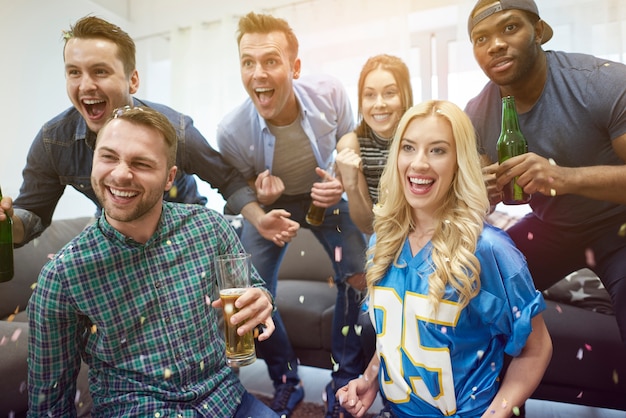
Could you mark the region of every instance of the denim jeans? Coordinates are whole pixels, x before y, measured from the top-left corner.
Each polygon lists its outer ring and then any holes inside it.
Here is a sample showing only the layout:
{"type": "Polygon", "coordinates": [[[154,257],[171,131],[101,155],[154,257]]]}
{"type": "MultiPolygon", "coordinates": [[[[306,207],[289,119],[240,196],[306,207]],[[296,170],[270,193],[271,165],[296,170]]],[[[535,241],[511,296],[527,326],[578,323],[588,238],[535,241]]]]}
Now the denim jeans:
{"type": "Polygon", "coordinates": [[[244,392],[242,400],[238,408],[232,418],[277,418],[278,416],[275,411],[272,410],[262,402],[248,392],[244,392]]]}
{"type": "MultiPolygon", "coordinates": [[[[336,205],[327,209],[325,219],[322,225],[316,227],[308,225],[304,219],[311,201],[307,194],[303,196],[282,198],[266,209],[282,208],[291,213],[291,219],[300,223],[301,227],[310,229],[321,244],[332,261],[335,274],[334,279],[337,290],[337,294],[332,331],[331,351],[335,365],[332,375],[336,387],[341,387],[361,373],[365,365],[361,350],[360,338],[355,330],[360,310],[361,295],[346,283],[347,278],[364,271],[366,243],[363,235],[350,219],[347,202],[343,199],[336,205]]],[[[284,375],[286,380],[296,384],[299,380],[297,373],[297,359],[290,343],[278,310],[274,315],[276,330],[269,339],[258,344],[258,349],[268,365],[269,374],[275,385],[281,383],[284,375]]],[[[276,296],[278,270],[288,245],[282,248],[263,238],[250,223],[244,221],[241,241],[247,251],[252,254],[252,263],[266,283],[271,293],[276,296]]]]}

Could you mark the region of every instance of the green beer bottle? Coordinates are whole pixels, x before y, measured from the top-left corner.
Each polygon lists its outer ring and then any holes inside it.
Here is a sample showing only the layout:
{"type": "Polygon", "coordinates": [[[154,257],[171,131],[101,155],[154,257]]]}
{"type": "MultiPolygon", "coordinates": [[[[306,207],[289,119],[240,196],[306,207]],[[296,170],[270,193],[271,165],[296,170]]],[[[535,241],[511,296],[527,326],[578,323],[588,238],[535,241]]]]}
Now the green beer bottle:
{"type": "MultiPolygon", "coordinates": [[[[512,157],[528,152],[527,142],[520,129],[514,96],[507,96],[502,98],[502,119],[501,132],[497,144],[498,159],[500,164],[512,157]]],[[[530,200],[531,196],[523,191],[523,188],[517,184],[517,176],[503,189],[503,203],[509,205],[527,204],[530,200]]]]}
{"type": "MultiPolygon", "coordinates": [[[[11,218],[7,216],[5,220],[0,221],[0,282],[6,282],[12,279],[14,274],[13,253],[12,222],[11,218]]],[[[0,188],[0,201],[2,198],[2,193],[0,188]]]]}

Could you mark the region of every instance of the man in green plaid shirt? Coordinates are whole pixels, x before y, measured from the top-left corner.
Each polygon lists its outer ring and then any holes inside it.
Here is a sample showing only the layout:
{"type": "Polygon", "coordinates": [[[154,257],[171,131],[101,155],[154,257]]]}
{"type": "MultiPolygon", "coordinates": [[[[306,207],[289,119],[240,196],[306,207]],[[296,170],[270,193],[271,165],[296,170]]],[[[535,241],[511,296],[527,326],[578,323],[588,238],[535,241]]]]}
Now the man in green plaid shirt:
{"type": "MultiPolygon", "coordinates": [[[[221,214],[201,206],[163,202],[163,193],[171,187],[175,177],[176,135],[168,119],[153,109],[137,107],[117,110],[98,134],[94,156],[91,183],[104,209],[100,218],[69,243],[43,268],[28,307],[29,323],[29,417],[42,416],[66,417],[75,416],[76,379],[82,359],[89,365],[90,390],[93,400],[92,417],[200,417],[276,417],[275,413],[247,392],[226,362],[224,345],[215,309],[220,307],[212,260],[219,254],[244,252],[230,225],[221,214]]],[[[235,324],[247,321],[238,328],[241,335],[262,323],[266,328],[258,340],[266,340],[275,329],[271,316],[274,302],[254,268],[252,278],[254,285],[237,302],[241,310],[231,320],[235,324]]]]}

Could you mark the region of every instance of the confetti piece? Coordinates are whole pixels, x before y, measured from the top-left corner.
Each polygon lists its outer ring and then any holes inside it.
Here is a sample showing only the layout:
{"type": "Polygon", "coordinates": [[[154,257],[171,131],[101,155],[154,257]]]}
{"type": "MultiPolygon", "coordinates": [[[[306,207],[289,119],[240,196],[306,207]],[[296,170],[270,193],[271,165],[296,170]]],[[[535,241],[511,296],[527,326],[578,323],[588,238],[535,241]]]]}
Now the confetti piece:
{"type": "Polygon", "coordinates": [[[342,247],[338,246],[336,247],[335,248],[335,262],[340,263],[342,259],[342,247]]]}
{"type": "Polygon", "coordinates": [[[441,328],[441,333],[446,334],[447,334],[447,327],[443,326],[441,328]]]}
{"type": "Polygon", "coordinates": [[[578,360],[582,360],[583,356],[583,349],[581,348],[580,347],[577,353],[576,357],[578,360]]]}
{"type": "Polygon", "coordinates": [[[91,327],[91,333],[94,334],[97,332],[97,327],[94,323],[91,327]]]}
{"type": "Polygon", "coordinates": [[[484,355],[484,350],[478,350],[477,353],[478,360],[481,360],[484,355]]]}
{"type": "Polygon", "coordinates": [[[593,250],[589,248],[588,247],[585,251],[585,256],[587,265],[590,267],[594,267],[596,264],[595,260],[595,256],[593,250]]]}
{"type": "Polygon", "coordinates": [[[357,336],[361,336],[362,328],[362,326],[357,324],[357,325],[354,326],[354,329],[357,336]]]}
{"type": "Polygon", "coordinates": [[[613,370],[613,372],[612,376],[614,384],[616,384],[617,385],[619,381],[618,373],[617,370],[613,370]]]}
{"type": "Polygon", "coordinates": [[[211,305],[211,301],[209,296],[207,295],[205,295],[205,301],[206,305],[211,305]]]}
{"type": "Polygon", "coordinates": [[[581,391],[577,396],[576,398],[579,399],[581,399],[583,395],[583,391],[581,391]]]}
{"type": "Polygon", "coordinates": [[[348,327],[347,325],[342,327],[342,334],[344,337],[348,335],[349,329],[349,325],[348,327]]]}
{"type": "Polygon", "coordinates": [[[286,375],[284,373],[282,376],[282,383],[285,384],[287,379],[286,375]]]}
{"type": "Polygon", "coordinates": [[[555,308],[557,311],[557,312],[562,313],[562,307],[561,309],[560,305],[556,305],[555,308]]]}
{"type": "Polygon", "coordinates": [[[626,223],[625,223],[621,225],[619,230],[618,232],[618,236],[622,237],[626,237],[626,223]]]}
{"type": "Polygon", "coordinates": [[[528,232],[527,237],[527,238],[529,241],[533,240],[534,236],[532,232],[528,232]]]}
{"type": "Polygon", "coordinates": [[[169,379],[171,377],[172,373],[172,372],[169,368],[165,368],[164,371],[163,375],[165,380],[169,379]]]}
{"type": "Polygon", "coordinates": [[[305,251],[302,250],[300,253],[301,256],[303,257],[305,255],[305,251]]]}
{"type": "Polygon", "coordinates": [[[513,414],[516,416],[520,416],[520,411],[519,407],[515,406],[512,409],[513,414]]]}
{"type": "Polygon", "coordinates": [[[22,330],[19,328],[13,332],[13,333],[11,337],[11,341],[15,343],[21,334],[22,330]]]}
{"type": "Polygon", "coordinates": [[[507,407],[508,403],[509,402],[505,399],[503,399],[501,406],[504,410],[507,407]]]}
{"type": "Polygon", "coordinates": [[[340,214],[340,210],[341,209],[335,208],[332,213],[334,214],[332,215],[338,215],[340,214]]]}
{"type": "Polygon", "coordinates": [[[476,398],[477,397],[473,394],[471,394],[470,397],[472,400],[475,400],[476,398]]]}
{"type": "Polygon", "coordinates": [[[550,165],[555,166],[557,165],[554,159],[550,158],[548,160],[550,164],[550,165]]]}
{"type": "Polygon", "coordinates": [[[145,317],[141,316],[140,319],[140,324],[141,324],[143,325],[146,319],[145,317]]]}
{"type": "Polygon", "coordinates": [[[303,295],[299,296],[299,301],[302,305],[304,303],[304,299],[305,299],[303,295]]]}
{"type": "Polygon", "coordinates": [[[31,284],[30,288],[32,289],[30,290],[34,290],[37,285],[36,281],[35,283],[31,284]]]}
{"type": "Polygon", "coordinates": [[[288,370],[292,371],[290,370],[292,370],[292,366],[291,366],[290,362],[287,363],[288,367],[288,370]]]}
{"type": "Polygon", "coordinates": [[[586,344],[584,345],[586,350],[588,351],[592,351],[592,346],[590,344],[586,344]]]}
{"type": "Polygon", "coordinates": [[[205,364],[203,359],[200,363],[200,370],[203,371],[205,367],[205,364]]]}
{"type": "Polygon", "coordinates": [[[177,186],[173,185],[169,191],[169,196],[172,198],[176,198],[177,196],[177,186]]]}
{"type": "Polygon", "coordinates": [[[169,238],[166,242],[167,245],[172,245],[171,239],[170,241],[169,238]]]}

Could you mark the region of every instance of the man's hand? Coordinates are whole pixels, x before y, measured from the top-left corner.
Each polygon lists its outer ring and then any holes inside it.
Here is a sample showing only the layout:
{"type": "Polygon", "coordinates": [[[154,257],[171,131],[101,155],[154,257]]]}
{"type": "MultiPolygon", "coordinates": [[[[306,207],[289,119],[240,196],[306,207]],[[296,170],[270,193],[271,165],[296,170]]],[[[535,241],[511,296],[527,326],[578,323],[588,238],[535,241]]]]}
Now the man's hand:
{"type": "Polygon", "coordinates": [[[281,196],[285,189],[283,181],[278,177],[270,174],[269,170],[266,170],[259,174],[256,179],[254,185],[259,203],[263,205],[269,205],[273,203],[281,196]]]}
{"type": "Polygon", "coordinates": [[[7,196],[3,196],[2,200],[0,202],[0,221],[1,221],[5,220],[7,216],[12,218],[13,214],[13,211],[12,198],[7,196]]]}
{"type": "Polygon", "coordinates": [[[538,192],[547,196],[554,196],[567,193],[564,188],[566,175],[564,167],[560,167],[551,159],[547,159],[534,153],[527,153],[511,158],[503,162],[495,171],[497,182],[497,187],[500,191],[511,181],[517,177],[517,184],[523,188],[524,192],[531,194],[538,192]]]}
{"type": "Polygon", "coordinates": [[[336,204],[341,200],[341,197],[344,190],[341,182],[324,170],[316,166],[316,172],[321,178],[326,179],[322,182],[318,182],[314,183],[311,192],[311,197],[315,206],[327,208],[336,204]]]}
{"type": "Polygon", "coordinates": [[[290,219],[291,214],[283,209],[274,209],[261,217],[258,222],[257,231],[265,238],[274,242],[275,245],[282,247],[298,234],[296,233],[300,227],[299,223],[290,219]]]}
{"type": "MultiPolygon", "coordinates": [[[[259,334],[258,340],[263,341],[268,339],[274,331],[275,327],[272,317],[271,317],[273,309],[271,298],[268,291],[258,287],[251,287],[235,301],[235,305],[240,311],[230,317],[231,324],[236,325],[244,321],[246,322],[237,328],[237,334],[241,336],[252,330],[260,324],[264,326],[263,332],[259,334]]],[[[211,302],[213,308],[223,308],[221,298],[211,302]]]]}
{"type": "Polygon", "coordinates": [[[496,181],[496,172],[499,166],[498,162],[493,164],[489,165],[482,168],[482,172],[485,184],[488,194],[489,201],[492,206],[496,205],[502,201],[502,191],[498,187],[496,181]]]}

